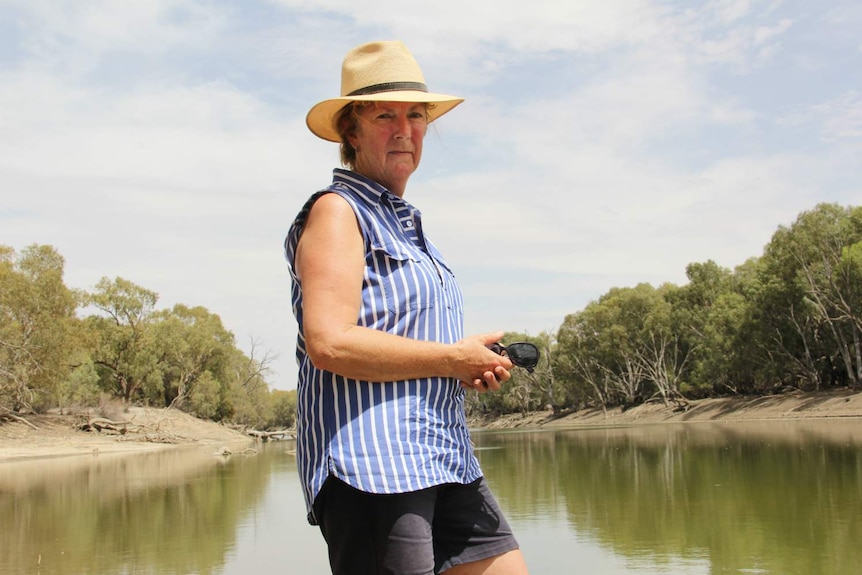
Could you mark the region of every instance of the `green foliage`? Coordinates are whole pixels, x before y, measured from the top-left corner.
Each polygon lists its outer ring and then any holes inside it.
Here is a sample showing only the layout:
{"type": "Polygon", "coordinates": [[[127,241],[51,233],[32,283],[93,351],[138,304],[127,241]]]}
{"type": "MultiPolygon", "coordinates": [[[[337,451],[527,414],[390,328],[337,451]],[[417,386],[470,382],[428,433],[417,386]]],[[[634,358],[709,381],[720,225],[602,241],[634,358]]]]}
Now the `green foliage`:
{"type": "Polygon", "coordinates": [[[269,365],[273,358],[268,352],[261,357],[257,357],[258,349],[257,345],[252,341],[252,350],[249,357],[237,350],[230,359],[230,375],[225,390],[225,396],[231,410],[230,419],[237,423],[257,428],[266,427],[268,422],[273,419],[273,406],[271,400],[270,391],[265,378],[269,371],[269,365]]]}
{"type": "Polygon", "coordinates": [[[674,327],[684,339],[690,353],[689,369],[686,373],[686,381],[680,390],[691,397],[699,397],[736,390],[751,377],[746,373],[745,360],[750,354],[750,346],[742,340],[747,332],[743,327],[750,312],[747,300],[742,291],[745,273],[734,273],[709,261],[701,264],[690,264],[686,270],[689,283],[674,290],[668,299],[674,309],[675,323],[674,327]]]}
{"type": "Polygon", "coordinates": [[[77,293],[63,285],[63,259],[52,247],[33,245],[17,254],[11,248],[0,246],[0,410],[16,411],[57,407],[62,409],[97,405],[105,394],[130,402],[185,409],[201,417],[217,420],[232,420],[249,425],[292,422],[295,414],[295,398],[271,395],[266,378],[272,357],[253,348],[251,358],[236,347],[234,337],[222,324],[220,318],[201,307],[177,305],[171,310],[156,310],[158,294],[122,278],[101,278],[92,293],[77,293]],[[75,314],[81,309],[92,313],[82,319],[75,314]]]}
{"type": "Polygon", "coordinates": [[[862,303],[860,296],[862,285],[858,245],[862,238],[862,208],[845,208],[832,204],[821,204],[811,211],[803,212],[791,226],[779,228],[766,248],[759,278],[764,287],[757,302],[761,309],[770,311],[761,318],[764,331],[770,335],[778,377],[781,383],[817,389],[825,385],[862,385],[862,358],[860,352],[862,333],[862,303]]]}
{"type": "MultiPolygon", "coordinates": [[[[542,350],[542,359],[533,374],[517,368],[499,393],[468,395],[467,408],[473,413],[513,413],[549,408],[555,412],[587,406],[626,406],[653,400],[684,407],[687,399],[726,393],[762,394],[786,385],[810,390],[838,386],[862,387],[862,208],[823,204],[800,214],[792,225],[779,227],[759,258],[752,258],[732,271],[709,261],[688,265],[686,285],[614,287],[578,312],[567,315],[556,333],[527,334],[507,333],[502,342],[531,341],[542,350]]],[[[122,278],[103,278],[92,293],[79,294],[63,285],[63,259],[52,247],[33,245],[19,253],[0,245],[0,409],[19,410],[94,404],[103,392],[129,401],[182,408],[202,417],[265,429],[293,426],[296,412],[295,392],[271,391],[267,381],[273,357],[253,344],[249,355],[240,350],[218,316],[203,308],[178,305],[169,310],[155,310],[159,295],[122,278]],[[94,312],[82,320],[75,316],[78,308],[94,312]]]]}
{"type": "MultiPolygon", "coordinates": [[[[613,288],[596,302],[592,302],[581,312],[567,316],[558,333],[558,355],[555,359],[555,367],[560,376],[579,388],[584,396],[603,405],[639,403],[655,394],[667,403],[680,394],[680,386],[690,347],[684,339],[687,331],[679,326],[685,323],[670,301],[686,299],[677,295],[678,288],[667,284],[657,289],[648,284],[640,284],[633,288],[613,288]]],[[[695,316],[693,310],[689,310],[688,316],[695,316]]]]}
{"type": "Polygon", "coordinates": [[[208,372],[204,372],[197,380],[194,387],[189,393],[189,400],[192,413],[199,417],[206,419],[216,420],[220,419],[219,414],[221,384],[208,372]]]}
{"type": "Polygon", "coordinates": [[[270,402],[273,408],[271,418],[267,423],[267,427],[273,429],[285,429],[295,427],[297,402],[296,391],[294,390],[287,391],[283,390],[272,390],[270,402]]]}
{"type": "Polygon", "coordinates": [[[23,250],[18,257],[11,248],[0,247],[0,405],[13,410],[41,409],[57,392],[58,383],[68,376],[73,367],[67,359],[75,350],[75,311],[77,304],[76,295],[63,284],[64,259],[50,246],[31,245],[23,250]]]}
{"type": "MultiPolygon", "coordinates": [[[[196,395],[198,404],[203,406],[212,401],[209,397],[216,393],[211,382],[226,381],[230,374],[229,361],[235,349],[234,336],[223,327],[220,318],[201,307],[190,308],[183,305],[176,305],[172,310],[159,312],[153,315],[152,331],[154,336],[153,344],[158,350],[157,354],[165,366],[162,370],[161,390],[164,394],[164,402],[168,405],[181,407],[191,396],[196,395]],[[196,394],[198,384],[208,388],[196,394]]],[[[205,408],[210,418],[214,412],[209,408],[205,408]]]]}
{"type": "Polygon", "coordinates": [[[98,405],[102,393],[99,386],[99,374],[91,359],[83,354],[67,378],[59,381],[56,396],[56,406],[62,409],[68,406],[87,407],[94,407],[98,405]]]}
{"type": "Polygon", "coordinates": [[[152,314],[158,298],[157,294],[121,278],[112,281],[103,277],[96,286],[96,290],[84,300],[102,314],[87,317],[87,326],[97,342],[93,354],[93,361],[99,367],[101,384],[105,390],[117,395],[127,402],[145,392],[152,401],[161,391],[160,352],[152,328],[152,314]]]}
{"type": "MultiPolygon", "coordinates": [[[[862,387],[862,207],[845,207],[823,203],[810,211],[802,213],[790,227],[779,227],[760,258],[752,258],[732,271],[711,261],[690,264],[686,270],[689,282],[684,285],[614,287],[580,311],[566,316],[548,352],[550,370],[534,385],[530,397],[542,396],[541,387],[549,386],[555,409],[576,409],[586,404],[601,406],[627,405],[655,399],[684,407],[686,399],[729,393],[757,394],[788,386],[810,389],[838,386],[862,387]]],[[[506,413],[514,410],[522,382],[516,381],[497,398],[469,399],[468,407],[473,411],[506,413]]]]}

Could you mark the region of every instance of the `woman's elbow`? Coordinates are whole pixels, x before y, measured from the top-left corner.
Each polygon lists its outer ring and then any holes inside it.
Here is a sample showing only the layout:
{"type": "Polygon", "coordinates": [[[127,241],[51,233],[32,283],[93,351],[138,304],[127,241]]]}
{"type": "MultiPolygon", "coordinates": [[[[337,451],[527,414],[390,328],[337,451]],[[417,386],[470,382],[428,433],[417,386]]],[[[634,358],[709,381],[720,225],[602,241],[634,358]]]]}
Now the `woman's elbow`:
{"type": "Polygon", "coordinates": [[[336,373],[341,371],[340,367],[344,358],[344,354],[339,352],[337,347],[323,338],[310,338],[306,340],[306,349],[309,359],[316,368],[336,373]]]}

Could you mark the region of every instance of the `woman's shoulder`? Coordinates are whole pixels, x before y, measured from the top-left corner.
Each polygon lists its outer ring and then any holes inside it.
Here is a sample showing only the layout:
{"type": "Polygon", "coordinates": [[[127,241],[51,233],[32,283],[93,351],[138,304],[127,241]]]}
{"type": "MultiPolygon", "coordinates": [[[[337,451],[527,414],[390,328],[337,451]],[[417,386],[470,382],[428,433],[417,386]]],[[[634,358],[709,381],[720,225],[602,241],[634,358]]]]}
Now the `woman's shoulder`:
{"type": "Polygon", "coordinates": [[[331,187],[313,193],[306,201],[295,218],[293,223],[293,227],[303,227],[307,221],[313,209],[317,213],[338,210],[351,209],[349,200],[340,190],[332,189],[331,187]]]}
{"type": "Polygon", "coordinates": [[[310,198],[308,206],[308,218],[315,217],[323,217],[337,219],[341,219],[346,217],[355,218],[353,203],[344,195],[333,190],[325,190],[316,194],[310,198]]]}

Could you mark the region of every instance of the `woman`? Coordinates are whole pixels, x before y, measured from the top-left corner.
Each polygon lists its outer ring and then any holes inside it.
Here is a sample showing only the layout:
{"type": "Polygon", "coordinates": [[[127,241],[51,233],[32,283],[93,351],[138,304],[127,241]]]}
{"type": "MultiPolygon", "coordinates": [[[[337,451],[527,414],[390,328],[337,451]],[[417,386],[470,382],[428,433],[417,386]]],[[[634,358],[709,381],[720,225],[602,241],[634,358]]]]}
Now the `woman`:
{"type": "Polygon", "coordinates": [[[299,326],[297,357],[299,367],[297,425],[297,459],[311,523],[319,525],[329,549],[330,563],[334,574],[527,573],[525,563],[509,527],[486,484],[472,449],[463,409],[464,392],[496,390],[510,377],[511,362],[487,348],[502,337],[502,332],[462,337],[462,295],[443,257],[423,233],[420,212],[403,199],[407,182],[420,163],[427,125],[462,102],[461,98],[428,92],[419,66],[401,42],[372,42],[349,51],[342,65],[342,96],[319,103],[310,110],[306,121],[314,135],[341,144],[342,161],[349,170],[335,169],[332,185],[311,197],[293,223],[284,244],[291,271],[293,307],[299,326]]]}

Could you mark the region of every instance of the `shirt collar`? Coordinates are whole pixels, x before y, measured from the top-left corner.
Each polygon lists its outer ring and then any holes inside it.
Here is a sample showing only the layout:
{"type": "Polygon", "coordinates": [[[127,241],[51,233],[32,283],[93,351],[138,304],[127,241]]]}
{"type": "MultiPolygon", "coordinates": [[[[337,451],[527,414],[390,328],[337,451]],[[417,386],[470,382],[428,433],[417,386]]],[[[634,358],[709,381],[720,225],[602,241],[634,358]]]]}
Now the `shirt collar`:
{"type": "Polygon", "coordinates": [[[335,168],[333,171],[333,184],[342,184],[365,196],[368,200],[374,203],[379,203],[384,197],[388,197],[390,203],[397,197],[393,194],[384,186],[356,172],[350,170],[335,168]]]}

